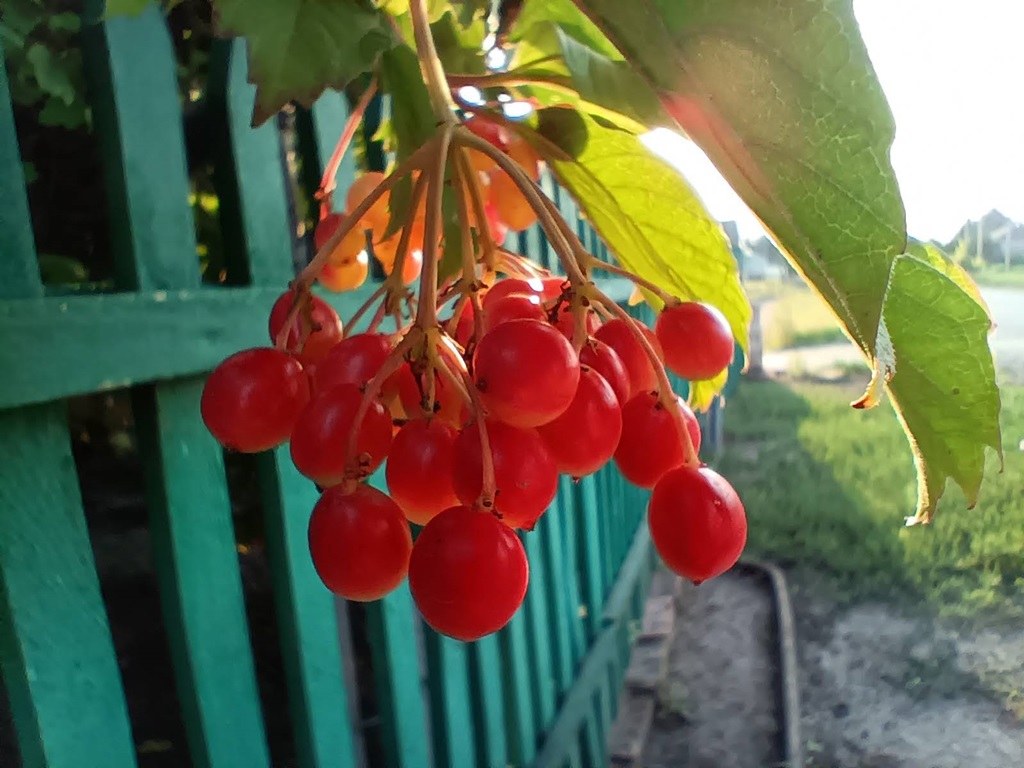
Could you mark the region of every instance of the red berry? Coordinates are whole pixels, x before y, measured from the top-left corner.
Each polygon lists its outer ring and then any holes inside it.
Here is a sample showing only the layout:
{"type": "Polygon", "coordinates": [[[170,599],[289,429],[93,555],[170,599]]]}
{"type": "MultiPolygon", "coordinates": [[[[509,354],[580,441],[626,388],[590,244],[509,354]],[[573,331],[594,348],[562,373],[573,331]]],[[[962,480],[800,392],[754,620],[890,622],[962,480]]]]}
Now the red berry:
{"type": "Polygon", "coordinates": [[[410,528],[401,510],[388,496],[368,486],[360,485],[348,494],[340,487],[326,489],[313,509],[308,528],[308,542],[314,567],[326,587],[343,598],[359,601],[379,600],[396,588],[407,575],[412,547],[410,528]]]}
{"type": "MultiPolygon", "coordinates": [[[[567,303],[563,303],[558,309],[554,325],[565,337],[571,341],[573,339],[575,330],[575,321],[573,312],[571,306],[567,303]]],[[[586,331],[588,336],[592,336],[601,326],[601,322],[595,312],[588,310],[585,315],[586,331]]]]}
{"type": "Polygon", "coordinates": [[[709,468],[680,467],[669,472],[654,486],[648,509],[648,517],[652,542],[662,559],[670,570],[696,584],[724,573],[736,563],[744,548],[747,534],[747,524],[744,507],[736,492],[726,480],[709,468]]]}
{"type": "MultiPolygon", "coordinates": [[[[299,343],[303,321],[301,315],[297,316],[289,331],[285,348],[296,355],[303,365],[314,364],[323,359],[333,346],[341,341],[343,333],[342,321],[334,309],[318,296],[311,295],[311,317],[314,329],[308,334],[300,354],[299,343]]],[[[294,290],[288,290],[277,299],[270,313],[268,327],[271,342],[274,343],[283,327],[292,307],[295,295],[294,290]]]]}
{"type": "Polygon", "coordinates": [[[339,342],[317,366],[315,384],[316,391],[325,391],[340,384],[351,384],[362,387],[373,378],[383,365],[393,347],[389,339],[385,334],[369,333],[362,333],[348,337],[339,342]]]}
{"type": "Polygon", "coordinates": [[[505,278],[494,283],[483,296],[482,305],[486,310],[496,301],[512,294],[518,294],[535,295],[542,298],[544,283],[538,278],[505,278]]]}
{"type": "Polygon", "coordinates": [[[484,406],[494,418],[517,427],[534,427],[551,421],[566,410],[574,397],[579,378],[580,363],[572,346],[553,326],[537,320],[520,319],[507,322],[496,327],[480,340],[474,359],[474,377],[484,406]]]}
{"type": "Polygon", "coordinates": [[[541,298],[546,301],[557,298],[562,294],[567,283],[567,279],[563,277],[549,277],[540,279],[541,285],[541,298]]]}
{"type": "MultiPolygon", "coordinates": [[[[346,455],[350,432],[363,395],[359,388],[351,384],[341,384],[318,394],[302,412],[293,431],[291,441],[291,457],[298,471],[322,487],[334,486],[344,480],[346,455]]],[[[361,425],[356,446],[356,459],[366,460],[363,468],[368,472],[375,470],[386,458],[392,439],[392,426],[390,416],[379,402],[373,400],[361,425]]]]}
{"type": "MultiPolygon", "coordinates": [[[[503,244],[507,238],[508,234],[508,227],[501,220],[495,207],[489,201],[485,203],[485,213],[493,242],[499,245],[503,244]]],[[[475,152],[471,157],[476,156],[475,152]]]]}
{"type": "Polygon", "coordinates": [[[450,318],[444,322],[445,331],[460,345],[465,349],[474,334],[474,309],[472,303],[467,302],[464,307],[459,317],[458,322],[453,325],[450,318]]]}
{"type": "Polygon", "coordinates": [[[468,642],[499,630],[510,620],[522,603],[528,586],[529,568],[523,545],[516,534],[490,514],[458,505],[442,512],[427,524],[416,539],[409,566],[409,585],[414,600],[426,623],[439,633],[468,642]]]}
{"type": "Polygon", "coordinates": [[[395,437],[390,450],[386,468],[387,485],[392,497],[412,523],[423,525],[440,512],[459,503],[453,484],[453,467],[454,445],[457,435],[456,430],[438,420],[413,419],[403,426],[395,437]]]}
{"type": "Polygon", "coordinates": [[[230,449],[245,453],[253,453],[276,447],[289,439],[298,418],[310,397],[308,378],[301,365],[290,354],[271,348],[255,348],[236,353],[220,363],[209,376],[204,386],[201,401],[201,415],[206,426],[219,443],[230,449]]]}
{"type": "Polygon", "coordinates": [[[607,381],[615,393],[620,405],[624,406],[629,399],[631,390],[629,377],[621,358],[609,345],[595,338],[590,338],[581,350],[580,355],[581,365],[586,365],[591,367],[607,381]]]}
{"type": "Polygon", "coordinates": [[[612,458],[620,438],[622,427],[622,411],[613,389],[597,372],[583,365],[576,395],[566,412],[549,423],[536,429],[550,450],[558,471],[578,478],[595,472],[612,458]]]}
{"type": "MultiPolygon", "coordinates": [[[[519,429],[488,419],[487,425],[497,490],[495,505],[505,523],[511,527],[531,529],[553,500],[557,490],[558,475],[554,460],[548,448],[535,429],[519,429]]],[[[474,423],[464,427],[455,442],[455,459],[453,476],[455,490],[462,503],[472,505],[478,499],[483,487],[483,464],[478,424],[474,423]]]]}
{"type": "Polygon", "coordinates": [[[484,326],[485,333],[496,326],[514,319],[526,319],[545,320],[546,316],[541,304],[540,298],[537,294],[514,293],[503,296],[497,300],[490,302],[486,308],[484,326]]]}
{"type": "MultiPolygon", "coordinates": [[[[674,415],[660,403],[657,394],[650,392],[642,392],[627,402],[622,411],[622,433],[614,455],[615,463],[624,477],[636,486],[650,488],[668,471],[683,464],[685,459],[680,435],[674,415]]],[[[700,446],[700,432],[699,425],[691,409],[682,399],[676,399],[696,452],[700,446]]]]}
{"type": "Polygon", "coordinates": [[[657,336],[664,350],[664,360],[668,368],[681,377],[693,381],[707,380],[715,377],[730,365],[734,356],[735,341],[728,322],[719,310],[706,304],[695,302],[685,302],[678,305],[666,308],[658,317],[655,328],[657,336]]]}
{"type": "Polygon", "coordinates": [[[396,375],[399,397],[405,411],[411,418],[418,418],[422,416],[432,416],[456,427],[460,427],[468,421],[470,413],[469,408],[462,394],[448,382],[442,374],[435,372],[435,382],[434,403],[424,410],[424,399],[426,387],[426,380],[415,375],[408,364],[403,364],[396,375]]]}
{"type": "MultiPolygon", "coordinates": [[[[593,335],[610,346],[619,356],[629,376],[631,396],[657,388],[657,376],[647,353],[625,321],[621,319],[613,319],[603,324],[593,335]]],[[[638,321],[635,324],[648,339],[658,356],[662,356],[661,346],[656,336],[644,325],[638,321]]]]}
{"type": "Polygon", "coordinates": [[[314,243],[315,249],[319,252],[338,229],[341,223],[344,219],[344,214],[334,213],[329,213],[320,220],[316,225],[314,231],[314,243]]]}

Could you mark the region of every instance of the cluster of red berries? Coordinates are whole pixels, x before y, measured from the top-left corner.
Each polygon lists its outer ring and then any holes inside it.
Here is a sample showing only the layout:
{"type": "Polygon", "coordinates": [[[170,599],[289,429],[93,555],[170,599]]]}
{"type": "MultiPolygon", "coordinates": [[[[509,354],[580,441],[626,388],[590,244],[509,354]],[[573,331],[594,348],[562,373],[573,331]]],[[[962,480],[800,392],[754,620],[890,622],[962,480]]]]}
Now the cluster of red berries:
{"type": "MultiPolygon", "coordinates": [[[[386,236],[389,222],[389,194],[383,193],[356,225],[333,249],[317,280],[328,290],[337,291],[353,290],[363,285],[369,273],[368,236],[372,255],[380,264],[386,275],[390,275],[395,265],[401,232],[386,236]]],[[[495,244],[503,243],[509,231],[523,231],[537,222],[537,216],[509,176],[499,168],[493,159],[479,152],[469,152],[469,162],[484,193],[484,207],[489,232],[495,244]]],[[[466,123],[470,130],[507,154],[536,182],[540,177],[540,160],[533,148],[522,138],[509,134],[501,125],[475,118],[466,123]]],[[[346,193],[346,214],[323,210],[314,232],[314,246],[319,252],[347,217],[385,179],[381,172],[368,172],[358,177],[346,193]]],[[[411,216],[408,226],[411,230],[408,249],[402,265],[402,283],[407,285],[416,280],[422,271],[425,227],[425,206],[420,206],[411,216]]]]}
{"type": "Polygon", "coordinates": [[[612,461],[629,481],[652,490],[648,519],[654,545],[669,568],[696,583],[718,575],[736,563],[746,541],[746,521],[742,504],[729,484],[714,471],[687,459],[686,440],[699,450],[701,431],[691,408],[674,394],[661,395],[652,353],[673,372],[691,381],[712,378],[730,365],[735,342],[723,316],[704,304],[688,302],[665,307],[653,330],[626,317],[602,321],[592,308],[581,306],[588,335],[579,355],[570,341],[574,327],[570,284],[562,278],[531,279],[505,278],[483,293],[479,319],[465,300],[442,326],[442,341],[464,378],[428,354],[399,360],[392,353],[401,336],[372,332],[344,335],[339,315],[317,296],[285,292],[270,313],[269,334],[281,346],[245,350],[226,359],[210,375],[202,396],[202,417],[221,445],[242,452],[262,451],[288,442],[295,467],[323,490],[308,525],[312,561],[325,586],[344,598],[365,601],[383,597],[408,577],[413,598],[426,622],[440,633],[468,641],[498,630],[514,615],[526,593],[529,565],[517,530],[531,530],[555,497],[560,472],[579,479],[612,461]],[[384,464],[388,495],[360,481],[384,464]],[[410,523],[424,526],[413,543],[410,523]],[[292,309],[296,301],[309,302],[299,314],[292,309]],[[486,488],[488,472],[493,479],[493,499],[486,488]]]}

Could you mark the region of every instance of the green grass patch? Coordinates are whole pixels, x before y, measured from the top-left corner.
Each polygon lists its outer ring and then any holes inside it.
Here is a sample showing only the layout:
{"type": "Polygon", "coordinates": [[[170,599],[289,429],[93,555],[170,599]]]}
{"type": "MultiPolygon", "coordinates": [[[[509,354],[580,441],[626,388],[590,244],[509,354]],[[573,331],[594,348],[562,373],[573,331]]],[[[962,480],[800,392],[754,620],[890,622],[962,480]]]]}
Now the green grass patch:
{"type": "Polygon", "coordinates": [[[762,309],[762,322],[765,350],[775,350],[845,341],[846,337],[841,330],[834,316],[822,300],[809,290],[803,289],[789,292],[770,302],[762,309]]]}
{"type": "Polygon", "coordinates": [[[1024,288],[1024,266],[1015,266],[1008,270],[1002,267],[991,266],[976,271],[972,271],[971,275],[977,284],[982,286],[999,287],[1017,287],[1024,288]]]}
{"type": "Polygon", "coordinates": [[[909,605],[929,603],[945,616],[1001,619],[1024,616],[1024,453],[1018,449],[1024,434],[1024,386],[1003,387],[1003,434],[1006,470],[1000,475],[998,459],[991,456],[979,503],[970,511],[960,491],[951,485],[931,526],[904,527],[903,519],[913,513],[916,495],[915,473],[907,441],[888,404],[866,412],[851,409],[848,402],[859,393],[848,385],[760,383],[744,381],[726,410],[726,448],[720,462],[721,471],[733,482],[745,502],[749,523],[748,553],[816,574],[827,591],[844,601],[879,599],[909,605]]]}

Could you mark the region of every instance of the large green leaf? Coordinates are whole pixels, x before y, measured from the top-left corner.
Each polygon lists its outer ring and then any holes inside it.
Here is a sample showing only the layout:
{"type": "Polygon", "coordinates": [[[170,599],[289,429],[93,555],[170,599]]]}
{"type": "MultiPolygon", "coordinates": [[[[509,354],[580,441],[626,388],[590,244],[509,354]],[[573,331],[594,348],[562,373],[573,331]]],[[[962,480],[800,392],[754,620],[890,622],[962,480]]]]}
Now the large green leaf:
{"type": "Polygon", "coordinates": [[[714,305],[725,314],[742,349],[747,349],[751,309],[739,281],[737,264],[720,225],[714,221],[681,175],[647,148],[638,137],[624,131],[603,127],[591,118],[583,117],[588,137],[574,161],[534,134],[526,134],[536,145],[562,185],[569,190],[588,219],[623,266],[679,298],[698,300],[714,305]]]}
{"type": "Polygon", "coordinates": [[[785,248],[794,263],[828,301],[858,344],[874,358],[878,328],[892,261],[906,248],[905,213],[888,156],[894,133],[893,120],[859,35],[849,0],[687,0],[639,0],[630,4],[612,0],[577,0],[579,5],[662,97],[665,106],[691,138],[698,143],[785,248]]]}
{"type": "Polygon", "coordinates": [[[509,66],[508,76],[524,82],[523,90],[546,106],[566,104],[605,118],[626,129],[642,134],[653,127],[672,125],[672,120],[664,110],[656,94],[627,62],[605,56],[573,37],[558,25],[544,20],[524,30],[520,25],[514,54],[509,66]]]}
{"type": "Polygon", "coordinates": [[[380,55],[395,43],[395,37],[384,12],[358,0],[213,0],[217,34],[245,37],[249,56],[249,78],[257,87],[253,124],[260,125],[291,100],[309,108],[327,87],[341,90],[357,76],[374,68],[380,55]]]}
{"type": "Polygon", "coordinates": [[[970,504],[976,503],[982,478],[986,445],[1001,453],[999,422],[1000,400],[996,385],[993,361],[987,338],[992,323],[983,304],[953,276],[922,259],[907,254],[895,262],[884,311],[885,326],[895,352],[895,373],[888,386],[893,404],[910,437],[918,470],[919,498],[915,522],[928,522],[950,477],[963,489],[970,504]]]}

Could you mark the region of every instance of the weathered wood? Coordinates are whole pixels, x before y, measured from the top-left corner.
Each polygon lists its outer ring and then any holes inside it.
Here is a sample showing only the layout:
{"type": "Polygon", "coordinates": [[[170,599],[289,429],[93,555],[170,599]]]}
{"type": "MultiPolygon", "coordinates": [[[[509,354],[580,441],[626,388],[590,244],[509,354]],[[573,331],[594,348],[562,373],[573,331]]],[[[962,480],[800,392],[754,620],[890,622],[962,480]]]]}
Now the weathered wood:
{"type": "Polygon", "coordinates": [[[652,723],[656,705],[655,697],[650,694],[626,690],[621,692],[618,707],[619,715],[612,727],[609,739],[609,755],[612,765],[616,768],[640,768],[639,762],[652,723]]]}
{"type": "Polygon", "coordinates": [[[475,768],[477,764],[476,736],[470,699],[469,665],[467,655],[467,645],[428,630],[425,634],[428,664],[428,680],[431,698],[431,717],[435,763],[450,768],[475,768]]]}
{"type": "MultiPolygon", "coordinates": [[[[193,217],[188,201],[189,190],[181,108],[178,97],[174,52],[160,7],[152,2],[137,18],[116,17],[100,23],[83,25],[84,62],[89,81],[95,127],[100,144],[108,192],[111,238],[115,252],[115,279],[120,287],[177,290],[197,288],[200,282],[193,217]]],[[[104,0],[87,0],[86,13],[93,18],[103,18],[104,0]]]]}
{"type": "Polygon", "coordinates": [[[537,732],[542,734],[554,718],[556,709],[556,693],[555,688],[552,631],[547,604],[550,591],[547,576],[546,564],[541,555],[541,544],[538,531],[547,524],[544,514],[534,531],[524,536],[523,540],[530,566],[530,580],[528,592],[522,610],[526,615],[529,627],[529,637],[531,653],[531,689],[534,699],[534,721],[537,732]]]}
{"type": "Polygon", "coordinates": [[[0,665],[9,696],[25,768],[76,768],[87,765],[127,768],[135,765],[135,755],[118,665],[106,618],[81,505],[63,406],[47,405],[0,413],[0,665]]]}
{"type": "Polygon", "coordinates": [[[250,126],[255,87],[248,82],[245,42],[240,40],[216,41],[212,54],[211,88],[206,98],[212,113],[211,124],[217,131],[213,180],[218,194],[229,280],[237,284],[274,285],[283,288],[293,278],[292,245],[285,180],[282,174],[280,138],[274,121],[268,121],[256,129],[250,126]]]}
{"type": "Polygon", "coordinates": [[[42,293],[23,169],[17,138],[3,51],[0,46],[0,202],[0,299],[40,297],[42,293]]]}
{"type": "MultiPolygon", "coordinates": [[[[210,370],[228,355],[249,346],[269,344],[266,321],[271,307],[284,286],[251,289],[219,288],[179,291],[151,291],[93,296],[55,297],[0,302],[0,369],[5,372],[0,394],[0,409],[43,402],[80,394],[125,387],[137,383],[196,375],[210,370]]],[[[369,293],[365,291],[323,296],[343,315],[350,314],[369,293]]]]}
{"type": "MultiPolygon", "coordinates": [[[[187,379],[135,388],[133,405],[147,477],[147,495],[154,558],[192,760],[198,768],[255,768],[270,765],[256,683],[220,448],[205,429],[198,412],[203,380],[187,379]]],[[[200,282],[188,188],[180,107],[172,47],[161,10],[153,4],[137,18],[115,18],[94,26],[85,58],[97,92],[93,108],[108,180],[108,201],[114,228],[116,280],[124,287],[150,291],[194,289],[200,282]]],[[[181,336],[171,348],[184,346],[181,336]]]]}
{"type": "Polygon", "coordinates": [[[484,768],[504,768],[508,763],[508,738],[506,734],[506,718],[504,686],[511,683],[502,679],[501,658],[497,635],[491,635],[474,642],[470,647],[470,673],[475,736],[477,751],[477,764],[484,768]]]}
{"type": "Polygon", "coordinates": [[[319,768],[330,765],[345,768],[356,765],[351,717],[347,700],[334,598],[324,587],[316,574],[309,556],[307,533],[309,515],[318,497],[313,485],[295,469],[287,448],[261,455],[259,473],[266,531],[267,551],[273,582],[276,610],[288,687],[289,703],[299,765],[303,768],[319,768]]]}
{"type": "Polygon", "coordinates": [[[417,645],[414,609],[407,583],[403,583],[397,590],[382,600],[367,605],[366,609],[377,699],[381,720],[381,740],[387,766],[397,768],[420,768],[431,764],[426,710],[421,688],[421,672],[417,645]]]}
{"type": "Polygon", "coordinates": [[[521,608],[499,635],[503,676],[505,683],[505,709],[508,726],[509,759],[512,765],[527,766],[533,759],[537,749],[537,733],[534,723],[534,709],[530,688],[532,658],[527,643],[527,617],[521,608]]]}
{"type": "Polygon", "coordinates": [[[231,517],[220,448],[206,430],[198,413],[203,380],[191,379],[170,384],[138,387],[132,394],[142,456],[146,457],[147,495],[154,559],[182,708],[193,762],[199,768],[255,768],[269,765],[249,639],[231,517]]]}

